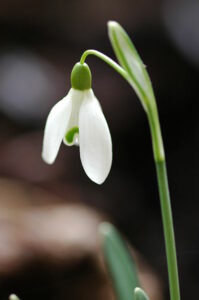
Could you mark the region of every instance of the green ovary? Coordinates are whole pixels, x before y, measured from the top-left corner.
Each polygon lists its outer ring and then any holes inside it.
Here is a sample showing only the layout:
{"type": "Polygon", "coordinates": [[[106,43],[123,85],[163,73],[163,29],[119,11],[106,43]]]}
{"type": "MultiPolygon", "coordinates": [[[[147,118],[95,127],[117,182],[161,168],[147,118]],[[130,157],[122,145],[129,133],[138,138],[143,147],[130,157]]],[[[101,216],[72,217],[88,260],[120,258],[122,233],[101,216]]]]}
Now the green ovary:
{"type": "Polygon", "coordinates": [[[65,136],[65,140],[70,144],[73,142],[74,136],[74,135],[79,133],[79,128],[78,127],[74,127],[70,129],[65,136]]]}

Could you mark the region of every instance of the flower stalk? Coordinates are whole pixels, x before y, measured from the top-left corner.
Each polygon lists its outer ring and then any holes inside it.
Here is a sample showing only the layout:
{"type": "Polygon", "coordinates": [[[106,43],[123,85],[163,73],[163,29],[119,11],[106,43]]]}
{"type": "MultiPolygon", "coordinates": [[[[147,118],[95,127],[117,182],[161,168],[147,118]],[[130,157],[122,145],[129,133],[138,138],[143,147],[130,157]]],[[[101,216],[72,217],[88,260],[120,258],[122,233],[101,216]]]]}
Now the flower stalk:
{"type": "Polygon", "coordinates": [[[162,219],[164,235],[166,251],[169,282],[170,296],[171,300],[180,300],[180,293],[179,280],[176,249],[173,221],[171,203],[169,189],[165,157],[161,131],[158,113],[157,109],[151,113],[147,113],[148,120],[151,134],[153,148],[154,160],[156,168],[156,171],[158,186],[160,201],[162,219]]]}
{"type": "Polygon", "coordinates": [[[84,64],[87,57],[87,56],[92,55],[93,55],[99,58],[110,66],[126,80],[129,81],[129,77],[127,72],[118,64],[113,60],[106,55],[102,53],[99,51],[92,49],[88,49],[90,50],[86,50],[82,55],[80,59],[80,64],[84,64]]]}
{"type": "Polygon", "coordinates": [[[171,204],[168,183],[164,147],[162,137],[160,124],[157,106],[151,82],[145,67],[135,48],[127,34],[119,24],[115,22],[109,22],[109,37],[115,53],[120,65],[105,55],[98,51],[94,50],[88,50],[83,53],[80,60],[80,63],[84,63],[87,56],[90,55],[95,55],[110,66],[116,71],[132,86],[139,98],[146,113],[149,124],[152,142],[153,153],[156,169],[159,193],[162,218],[165,243],[167,260],[170,295],[171,300],[180,300],[180,291],[179,284],[177,260],[175,240],[171,204]]]}
{"type": "Polygon", "coordinates": [[[122,27],[116,22],[112,21],[108,23],[109,36],[112,46],[117,58],[124,70],[128,73],[129,77],[128,81],[135,91],[138,96],[147,115],[151,134],[154,158],[156,168],[159,192],[163,226],[166,250],[167,261],[169,281],[170,295],[171,300],[180,300],[180,291],[179,284],[177,260],[175,240],[173,222],[167,175],[165,157],[161,131],[157,107],[152,85],[145,66],[142,61],[133,44],[129,37],[122,27]]]}
{"type": "Polygon", "coordinates": [[[180,293],[178,273],[177,260],[175,241],[173,222],[169,191],[167,175],[166,165],[165,161],[155,161],[156,167],[157,177],[158,183],[160,200],[163,226],[165,241],[167,260],[168,270],[169,276],[169,280],[170,296],[171,300],[180,300],[180,293]]]}

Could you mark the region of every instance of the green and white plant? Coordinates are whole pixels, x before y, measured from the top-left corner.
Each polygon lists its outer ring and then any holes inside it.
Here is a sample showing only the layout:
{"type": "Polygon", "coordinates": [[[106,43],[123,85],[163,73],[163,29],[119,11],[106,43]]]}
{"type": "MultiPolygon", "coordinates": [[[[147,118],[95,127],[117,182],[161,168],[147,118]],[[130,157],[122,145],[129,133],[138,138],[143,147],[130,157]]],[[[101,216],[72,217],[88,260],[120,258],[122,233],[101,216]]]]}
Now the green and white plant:
{"type": "MultiPolygon", "coordinates": [[[[180,294],[176,250],[172,214],[169,191],[164,148],[155,96],[151,82],[145,66],[135,48],[130,38],[121,26],[116,21],[109,21],[108,26],[109,38],[119,64],[107,56],[100,52],[95,50],[88,50],[83,53],[80,59],[80,62],[75,65],[71,75],[71,83],[72,87],[67,96],[53,107],[47,119],[44,137],[42,157],[48,163],[53,163],[57,155],[62,139],[66,145],[76,144],[80,146],[80,156],[84,170],[90,179],[99,184],[103,183],[109,173],[112,162],[112,145],[110,133],[105,119],[98,101],[95,97],[91,87],[91,75],[89,67],[85,62],[86,58],[90,55],[94,55],[105,62],[122,76],[130,85],[136,93],[143,107],[147,117],[151,134],[153,152],[156,169],[159,192],[166,251],[168,271],[170,294],[170,300],[180,300],[180,294]]],[[[140,287],[136,280],[135,269],[131,263],[127,263],[129,260],[128,253],[123,246],[118,234],[112,226],[106,224],[101,227],[100,231],[102,235],[104,253],[110,272],[118,299],[123,300],[147,300],[148,296],[140,287]]]]}

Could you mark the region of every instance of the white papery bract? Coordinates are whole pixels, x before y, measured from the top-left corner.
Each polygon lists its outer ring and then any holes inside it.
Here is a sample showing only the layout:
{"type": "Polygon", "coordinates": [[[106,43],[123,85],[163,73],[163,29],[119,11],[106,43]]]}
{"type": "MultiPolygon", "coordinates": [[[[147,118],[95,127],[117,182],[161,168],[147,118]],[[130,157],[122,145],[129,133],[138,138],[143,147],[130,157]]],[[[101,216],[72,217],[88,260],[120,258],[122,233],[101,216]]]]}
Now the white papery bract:
{"type": "Polygon", "coordinates": [[[63,140],[65,144],[70,146],[75,144],[80,146],[80,157],[84,170],[89,178],[96,183],[100,184],[104,182],[109,173],[112,162],[112,144],[110,132],[105,118],[99,103],[91,88],[86,90],[78,90],[71,88],[67,96],[57,103],[51,110],[48,116],[45,128],[43,144],[42,157],[46,163],[51,164],[55,161],[62,141],[63,140]]]}

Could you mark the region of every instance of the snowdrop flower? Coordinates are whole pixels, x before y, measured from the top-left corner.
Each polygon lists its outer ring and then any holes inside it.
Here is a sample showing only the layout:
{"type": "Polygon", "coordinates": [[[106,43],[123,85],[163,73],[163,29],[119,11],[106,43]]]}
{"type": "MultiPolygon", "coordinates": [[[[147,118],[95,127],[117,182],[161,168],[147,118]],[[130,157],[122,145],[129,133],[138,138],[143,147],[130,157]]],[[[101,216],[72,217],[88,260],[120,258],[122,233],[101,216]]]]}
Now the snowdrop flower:
{"type": "Polygon", "coordinates": [[[43,144],[42,157],[46,163],[51,164],[55,161],[62,141],[68,146],[79,145],[80,149],[80,158],[84,169],[88,177],[97,184],[103,183],[108,175],[112,164],[112,144],[111,137],[107,123],[104,116],[100,105],[91,88],[91,73],[87,64],[83,64],[77,63],[74,67],[71,74],[71,83],[72,87],[67,95],[52,108],[48,116],[45,128],[43,144]]]}

